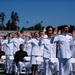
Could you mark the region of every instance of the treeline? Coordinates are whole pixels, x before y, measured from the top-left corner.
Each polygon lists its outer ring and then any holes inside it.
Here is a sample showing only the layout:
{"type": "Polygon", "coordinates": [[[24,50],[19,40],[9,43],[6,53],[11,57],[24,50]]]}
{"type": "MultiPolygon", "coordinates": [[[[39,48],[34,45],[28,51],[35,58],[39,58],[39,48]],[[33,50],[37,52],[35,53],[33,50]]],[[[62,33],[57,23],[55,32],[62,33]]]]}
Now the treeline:
{"type": "Polygon", "coordinates": [[[21,32],[23,32],[25,30],[43,30],[44,26],[41,25],[41,23],[37,23],[39,24],[36,24],[33,26],[27,28],[23,27],[22,26],[21,32]]]}
{"type": "Polygon", "coordinates": [[[11,16],[10,14],[10,18],[4,26],[4,22],[7,17],[5,13],[3,12],[0,13],[0,30],[20,30],[20,28],[17,24],[19,21],[19,17],[17,13],[17,12],[12,11],[11,16]]]}
{"type": "MultiPolygon", "coordinates": [[[[0,30],[22,30],[20,31],[23,32],[25,30],[41,30],[45,27],[42,25],[43,21],[41,21],[41,22],[36,24],[32,26],[27,28],[23,27],[22,28],[23,29],[20,29],[20,27],[17,25],[20,20],[19,21],[19,17],[17,13],[17,12],[12,11],[10,17],[10,18],[4,26],[4,22],[6,18],[7,17],[5,13],[3,12],[0,13],[0,30]]],[[[75,27],[74,25],[69,25],[69,32],[73,32],[72,31],[75,27]]],[[[57,27],[59,28],[58,29],[62,31],[62,30],[64,26],[65,25],[61,25],[57,27]]],[[[25,22],[28,23],[28,22],[29,21],[25,22]]]]}
{"type": "MultiPolygon", "coordinates": [[[[44,26],[43,26],[39,23],[35,25],[28,28],[23,27],[21,31],[22,32],[25,30],[43,30],[44,26]]],[[[70,25],[69,28],[69,32],[72,33],[72,32],[75,28],[75,25],[70,25]]],[[[62,30],[60,31],[62,32],[65,25],[60,25],[59,27],[58,25],[58,30],[62,30]]],[[[50,24],[50,26],[51,26],[51,25],[50,24]]],[[[54,27],[54,29],[55,29],[55,28],[54,27]]]]}

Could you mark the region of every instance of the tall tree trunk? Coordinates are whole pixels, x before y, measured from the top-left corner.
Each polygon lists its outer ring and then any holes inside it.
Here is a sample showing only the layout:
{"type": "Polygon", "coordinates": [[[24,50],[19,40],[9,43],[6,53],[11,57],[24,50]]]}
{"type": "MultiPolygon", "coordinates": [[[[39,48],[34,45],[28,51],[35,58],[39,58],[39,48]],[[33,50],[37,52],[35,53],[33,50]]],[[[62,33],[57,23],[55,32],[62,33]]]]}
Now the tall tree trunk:
{"type": "Polygon", "coordinates": [[[4,21],[2,19],[2,30],[4,30],[4,21]]]}

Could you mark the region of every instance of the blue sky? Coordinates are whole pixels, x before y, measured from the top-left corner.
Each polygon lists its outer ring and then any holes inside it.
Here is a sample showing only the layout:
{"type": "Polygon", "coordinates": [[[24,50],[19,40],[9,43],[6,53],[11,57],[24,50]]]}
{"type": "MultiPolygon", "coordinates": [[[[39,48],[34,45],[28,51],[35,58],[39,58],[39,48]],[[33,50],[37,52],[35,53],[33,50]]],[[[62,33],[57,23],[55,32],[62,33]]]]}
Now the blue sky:
{"type": "Polygon", "coordinates": [[[14,11],[18,13],[20,21],[17,25],[21,27],[22,29],[23,25],[25,27],[29,27],[35,24],[41,22],[39,21],[43,21],[42,25],[46,26],[51,25],[54,27],[56,27],[56,26],[65,24],[70,25],[70,24],[75,25],[75,0],[0,0],[0,12],[5,12],[6,16],[5,21],[5,25],[10,18],[11,12],[14,11]],[[27,25],[26,21],[30,21],[29,22],[27,25]]]}

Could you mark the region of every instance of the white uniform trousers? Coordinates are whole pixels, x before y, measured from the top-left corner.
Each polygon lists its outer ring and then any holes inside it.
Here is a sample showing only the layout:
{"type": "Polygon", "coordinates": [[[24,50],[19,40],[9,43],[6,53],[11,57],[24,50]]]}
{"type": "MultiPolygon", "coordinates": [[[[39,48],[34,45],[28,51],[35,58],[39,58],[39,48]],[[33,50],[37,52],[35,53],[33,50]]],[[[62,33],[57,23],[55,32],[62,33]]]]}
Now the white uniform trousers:
{"type": "Polygon", "coordinates": [[[24,70],[26,71],[27,70],[25,69],[30,67],[30,62],[20,62],[22,61],[18,62],[18,72],[21,73],[23,69],[24,70]]]}
{"type": "Polygon", "coordinates": [[[70,59],[64,58],[59,58],[59,75],[70,75],[71,64],[70,63],[70,59]]]}
{"type": "MultiPolygon", "coordinates": [[[[44,75],[54,75],[52,74],[59,70],[58,65],[60,64],[55,63],[51,63],[50,59],[48,58],[44,58],[44,75]]],[[[59,75],[58,71],[56,74],[57,75],[59,75]]]]}
{"type": "Polygon", "coordinates": [[[11,73],[12,71],[12,63],[12,62],[14,62],[9,59],[10,55],[6,55],[6,73],[11,73]]]}

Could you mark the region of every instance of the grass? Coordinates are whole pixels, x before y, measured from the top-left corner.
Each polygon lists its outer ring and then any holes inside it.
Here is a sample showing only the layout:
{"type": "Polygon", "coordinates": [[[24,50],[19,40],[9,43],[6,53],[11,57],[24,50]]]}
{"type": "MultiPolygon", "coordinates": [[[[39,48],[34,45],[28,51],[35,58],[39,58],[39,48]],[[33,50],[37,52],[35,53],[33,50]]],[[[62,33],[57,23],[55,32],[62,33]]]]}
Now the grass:
{"type": "MultiPolygon", "coordinates": [[[[6,75],[5,73],[0,73],[0,75],[6,75]]],[[[13,74],[8,74],[8,75],[12,75],[13,74]]],[[[26,74],[21,74],[24,75],[26,74]]],[[[29,75],[31,75],[30,73],[29,75]]]]}
{"type": "Polygon", "coordinates": [[[5,74],[0,74],[1,75],[7,75],[5,74]]]}
{"type": "Polygon", "coordinates": [[[7,74],[0,73],[0,75],[5,75],[7,74]]]}
{"type": "MultiPolygon", "coordinates": [[[[6,75],[8,74],[2,73],[0,73],[0,75],[6,75]]],[[[9,73],[8,75],[10,75],[9,73]]]]}

